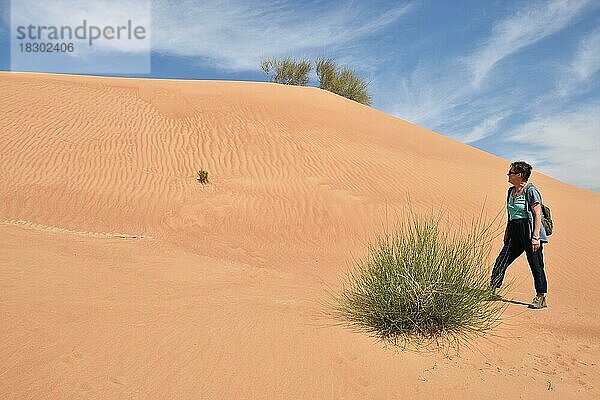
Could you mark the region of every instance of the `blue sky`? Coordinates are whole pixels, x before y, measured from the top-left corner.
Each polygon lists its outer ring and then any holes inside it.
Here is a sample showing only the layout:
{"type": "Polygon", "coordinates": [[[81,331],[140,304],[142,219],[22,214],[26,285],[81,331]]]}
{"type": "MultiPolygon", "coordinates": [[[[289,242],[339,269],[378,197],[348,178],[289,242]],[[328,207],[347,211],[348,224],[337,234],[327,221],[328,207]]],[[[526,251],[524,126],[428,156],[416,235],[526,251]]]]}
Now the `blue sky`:
{"type": "MultiPolygon", "coordinates": [[[[143,76],[198,79],[265,80],[258,64],[263,56],[333,57],[341,64],[351,67],[371,82],[375,108],[507,159],[528,161],[539,171],[568,183],[600,192],[600,0],[499,1],[447,1],[419,0],[403,2],[369,1],[219,1],[153,0],[152,6],[151,43],[151,74],[143,76]]],[[[0,70],[10,70],[10,4],[8,0],[0,0],[0,70]]],[[[71,0],[44,1],[60,13],[70,9],[70,18],[79,18],[71,0]]],[[[120,0],[119,7],[127,7],[134,1],[120,0]]],[[[117,61],[121,52],[133,49],[113,49],[117,61]]],[[[42,2],[21,0],[32,4],[31,9],[42,2]]]]}

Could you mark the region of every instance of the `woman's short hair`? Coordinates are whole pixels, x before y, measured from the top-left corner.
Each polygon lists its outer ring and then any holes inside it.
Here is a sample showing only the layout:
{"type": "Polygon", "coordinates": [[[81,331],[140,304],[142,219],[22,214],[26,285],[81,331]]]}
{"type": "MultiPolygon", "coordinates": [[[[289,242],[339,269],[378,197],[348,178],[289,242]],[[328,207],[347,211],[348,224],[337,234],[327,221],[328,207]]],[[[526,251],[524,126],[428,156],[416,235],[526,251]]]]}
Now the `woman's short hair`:
{"type": "Polygon", "coordinates": [[[531,175],[532,166],[527,163],[523,161],[518,161],[511,163],[511,170],[522,175],[520,176],[526,181],[528,180],[531,175]]]}

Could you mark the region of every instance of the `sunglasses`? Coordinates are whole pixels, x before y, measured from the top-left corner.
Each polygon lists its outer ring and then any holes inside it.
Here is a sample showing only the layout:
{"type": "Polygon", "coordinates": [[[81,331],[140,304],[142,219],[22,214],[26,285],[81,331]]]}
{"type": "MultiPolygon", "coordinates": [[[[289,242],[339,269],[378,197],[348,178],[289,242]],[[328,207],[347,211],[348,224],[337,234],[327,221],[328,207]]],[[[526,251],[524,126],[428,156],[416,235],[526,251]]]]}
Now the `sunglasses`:
{"type": "Polygon", "coordinates": [[[510,170],[507,174],[508,176],[513,175],[518,175],[519,173],[511,171],[510,170]]]}

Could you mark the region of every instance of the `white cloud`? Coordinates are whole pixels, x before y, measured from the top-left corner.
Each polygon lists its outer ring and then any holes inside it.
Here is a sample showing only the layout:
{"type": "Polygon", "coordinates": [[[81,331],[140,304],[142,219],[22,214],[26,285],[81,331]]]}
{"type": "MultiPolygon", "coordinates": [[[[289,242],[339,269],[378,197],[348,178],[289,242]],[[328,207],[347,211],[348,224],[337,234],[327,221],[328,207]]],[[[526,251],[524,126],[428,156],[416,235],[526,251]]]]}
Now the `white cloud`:
{"type": "Polygon", "coordinates": [[[568,66],[560,69],[560,73],[556,83],[556,92],[552,94],[562,97],[567,97],[584,93],[590,90],[590,81],[597,72],[600,71],[600,28],[596,28],[582,39],[578,45],[572,61],[568,66]]]}
{"type": "Polygon", "coordinates": [[[436,66],[420,63],[409,76],[397,78],[398,84],[392,89],[388,83],[393,79],[384,79],[385,86],[380,88],[384,98],[393,99],[394,105],[390,107],[392,113],[408,121],[428,127],[432,129],[439,124],[441,118],[447,122],[446,112],[453,107],[466,95],[464,88],[460,83],[459,71],[451,68],[450,64],[447,69],[452,70],[451,75],[455,78],[451,80],[438,76],[436,66]]]}
{"type": "Polygon", "coordinates": [[[187,0],[179,2],[175,5],[163,0],[156,0],[153,4],[153,50],[167,54],[202,58],[219,67],[230,70],[256,70],[262,56],[299,55],[335,49],[372,34],[396,21],[413,9],[409,3],[389,10],[373,10],[356,3],[338,3],[334,6],[318,4],[286,2],[208,1],[200,4],[187,0]]]}
{"type": "MultiPolygon", "coordinates": [[[[458,140],[471,143],[490,135],[500,122],[511,115],[509,109],[521,93],[514,91],[500,93],[497,87],[486,88],[488,94],[481,91],[480,84],[498,62],[527,46],[563,29],[578,16],[591,4],[591,0],[553,0],[549,2],[540,3],[515,11],[511,16],[495,23],[490,36],[484,40],[482,45],[468,56],[454,60],[446,60],[441,68],[439,63],[419,64],[407,78],[399,78],[400,84],[395,91],[395,104],[385,107],[393,114],[431,129],[442,127],[450,127],[455,133],[461,127],[467,127],[469,133],[452,135],[458,140]]],[[[390,88],[382,88],[386,94],[390,88]]]]}
{"type": "Polygon", "coordinates": [[[527,8],[519,10],[508,18],[500,21],[494,25],[491,35],[478,50],[466,59],[466,63],[471,66],[473,77],[473,86],[478,87],[495,65],[505,58],[538,41],[563,29],[575,20],[593,1],[587,0],[555,0],[548,2],[538,3],[527,8]]]}
{"type": "Polygon", "coordinates": [[[465,143],[473,143],[494,134],[501,123],[512,115],[514,104],[523,96],[522,89],[494,88],[491,92],[481,93],[469,84],[469,71],[465,70],[462,64],[447,60],[441,69],[436,63],[431,63],[426,66],[422,62],[409,76],[399,78],[397,86],[391,87],[389,85],[379,88],[378,95],[393,100],[383,108],[392,114],[465,143]]]}
{"type": "Polygon", "coordinates": [[[520,145],[522,149],[515,151],[514,156],[532,160],[538,165],[537,169],[558,179],[584,187],[600,187],[600,159],[600,106],[600,102],[594,102],[552,114],[538,115],[530,121],[513,129],[513,133],[505,137],[505,141],[520,145]]]}
{"type": "MultiPolygon", "coordinates": [[[[123,18],[138,21],[143,14],[140,9],[150,5],[152,10],[152,21],[143,20],[139,23],[149,27],[153,51],[169,55],[194,57],[210,65],[232,71],[257,70],[261,56],[289,55],[308,56],[338,51],[346,46],[354,45],[359,40],[374,34],[408,14],[414,8],[410,2],[385,9],[373,9],[367,5],[351,1],[335,3],[335,5],[312,2],[275,1],[269,2],[234,0],[212,0],[199,2],[190,0],[173,1],[165,0],[142,1],[128,0],[96,0],[84,2],[76,0],[18,0],[18,10],[13,17],[22,25],[34,24],[38,25],[79,26],[85,18],[89,23],[100,26],[114,25],[123,18]]],[[[78,51],[69,55],[83,59],[91,59],[99,53],[114,55],[147,51],[149,43],[130,41],[103,41],[95,42],[93,48],[78,45],[78,51]]]]}
{"type": "MultiPolygon", "coordinates": [[[[21,25],[26,27],[30,24],[40,26],[68,26],[74,29],[82,25],[85,19],[88,29],[91,24],[102,29],[108,26],[116,27],[126,25],[128,20],[132,21],[133,26],[141,25],[146,29],[149,39],[151,25],[150,16],[150,0],[141,1],[129,0],[98,0],[83,2],[75,0],[47,0],[43,2],[35,0],[21,0],[13,2],[11,13],[11,28],[14,34],[17,26],[21,25]]],[[[126,39],[100,40],[93,41],[93,47],[87,46],[87,40],[80,41],[74,39],[76,46],[76,56],[83,58],[96,56],[100,53],[145,53],[150,51],[150,40],[130,40],[126,39]]]]}
{"type": "Polygon", "coordinates": [[[592,77],[596,73],[600,70],[600,28],[597,28],[584,38],[581,42],[574,60],[570,66],[574,76],[580,81],[585,81],[592,77]]]}
{"type": "Polygon", "coordinates": [[[18,0],[11,3],[11,69],[19,71],[87,73],[150,73],[151,35],[151,0],[97,0],[85,2],[74,0],[47,0],[43,2],[32,0],[18,0]],[[55,52],[19,52],[20,45],[38,40],[42,43],[52,43],[54,32],[62,44],[73,43],[72,51],[55,52]],[[103,38],[102,31],[106,34],[112,33],[113,39],[103,38]],[[146,30],[135,35],[134,31],[139,26],[146,30]],[[25,38],[18,38],[18,33],[25,34],[25,38]],[[83,33],[85,38],[80,40],[83,33]]]}
{"type": "MultiPolygon", "coordinates": [[[[530,161],[542,172],[571,183],[590,188],[600,188],[600,177],[592,176],[589,171],[600,170],[599,144],[600,120],[599,102],[565,108],[575,93],[571,91],[562,98],[557,98],[556,92],[533,91],[527,82],[517,85],[505,80],[501,82],[494,80],[491,86],[481,87],[481,83],[499,62],[538,41],[560,31],[577,20],[586,8],[597,7],[600,3],[590,6],[591,1],[555,0],[518,11],[508,18],[495,23],[490,36],[467,58],[448,60],[441,66],[433,61],[425,67],[422,62],[408,77],[400,79],[401,84],[397,88],[387,89],[386,94],[396,96],[395,102],[386,108],[396,115],[466,143],[472,143],[494,135],[493,144],[499,152],[515,160],[522,159],[530,161]],[[516,116],[526,116],[534,114],[529,123],[514,126],[516,116]],[[509,129],[513,133],[505,137],[509,129]]],[[[597,54],[600,47],[597,28],[578,45],[573,61],[557,78],[557,82],[571,81],[580,86],[590,83],[600,67],[597,54]]],[[[564,52],[556,55],[555,60],[564,56],[564,52]]]]}
{"type": "Polygon", "coordinates": [[[453,135],[453,138],[465,143],[473,143],[480,140],[485,138],[495,133],[498,127],[499,123],[511,114],[510,110],[490,117],[486,118],[480,123],[468,132],[464,134],[453,135]]]}

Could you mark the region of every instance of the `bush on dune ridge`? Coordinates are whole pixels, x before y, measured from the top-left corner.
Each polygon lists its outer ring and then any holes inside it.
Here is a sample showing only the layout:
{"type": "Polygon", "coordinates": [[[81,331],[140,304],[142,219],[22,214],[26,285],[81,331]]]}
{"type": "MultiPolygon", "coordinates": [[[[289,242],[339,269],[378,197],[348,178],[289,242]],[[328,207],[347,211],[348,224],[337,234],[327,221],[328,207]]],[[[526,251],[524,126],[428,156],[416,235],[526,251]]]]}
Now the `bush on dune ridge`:
{"type": "Polygon", "coordinates": [[[346,67],[341,68],[331,59],[322,58],[316,61],[316,70],[320,83],[319,87],[365,105],[371,105],[372,101],[372,95],[367,91],[368,82],[361,78],[353,71],[346,67]]]}
{"type": "MultiPolygon", "coordinates": [[[[368,91],[368,82],[361,78],[352,70],[346,67],[341,68],[336,64],[334,60],[326,58],[319,58],[314,63],[319,81],[319,88],[332,92],[362,104],[368,105],[372,105],[372,96],[368,91]]],[[[266,58],[261,61],[261,67],[266,76],[271,82],[283,84],[303,86],[309,84],[309,75],[312,69],[313,62],[308,59],[296,59],[289,57],[284,58],[266,58]]]]}
{"type": "Polygon", "coordinates": [[[470,227],[450,231],[442,229],[439,223],[441,217],[433,213],[416,215],[412,211],[400,223],[393,233],[386,233],[370,246],[367,260],[359,263],[349,274],[341,292],[334,295],[333,316],[343,320],[342,324],[375,337],[393,345],[404,344],[422,345],[452,343],[456,345],[473,335],[485,333],[497,325],[504,306],[503,302],[489,301],[489,269],[487,261],[490,250],[490,243],[497,235],[492,223],[484,223],[481,215],[472,221],[470,227]]]}
{"type": "Polygon", "coordinates": [[[312,68],[311,60],[305,59],[294,59],[290,57],[280,59],[274,58],[266,58],[261,61],[261,67],[266,76],[273,82],[283,84],[294,85],[298,85],[302,86],[308,84],[309,80],[309,74],[312,68]]]}

